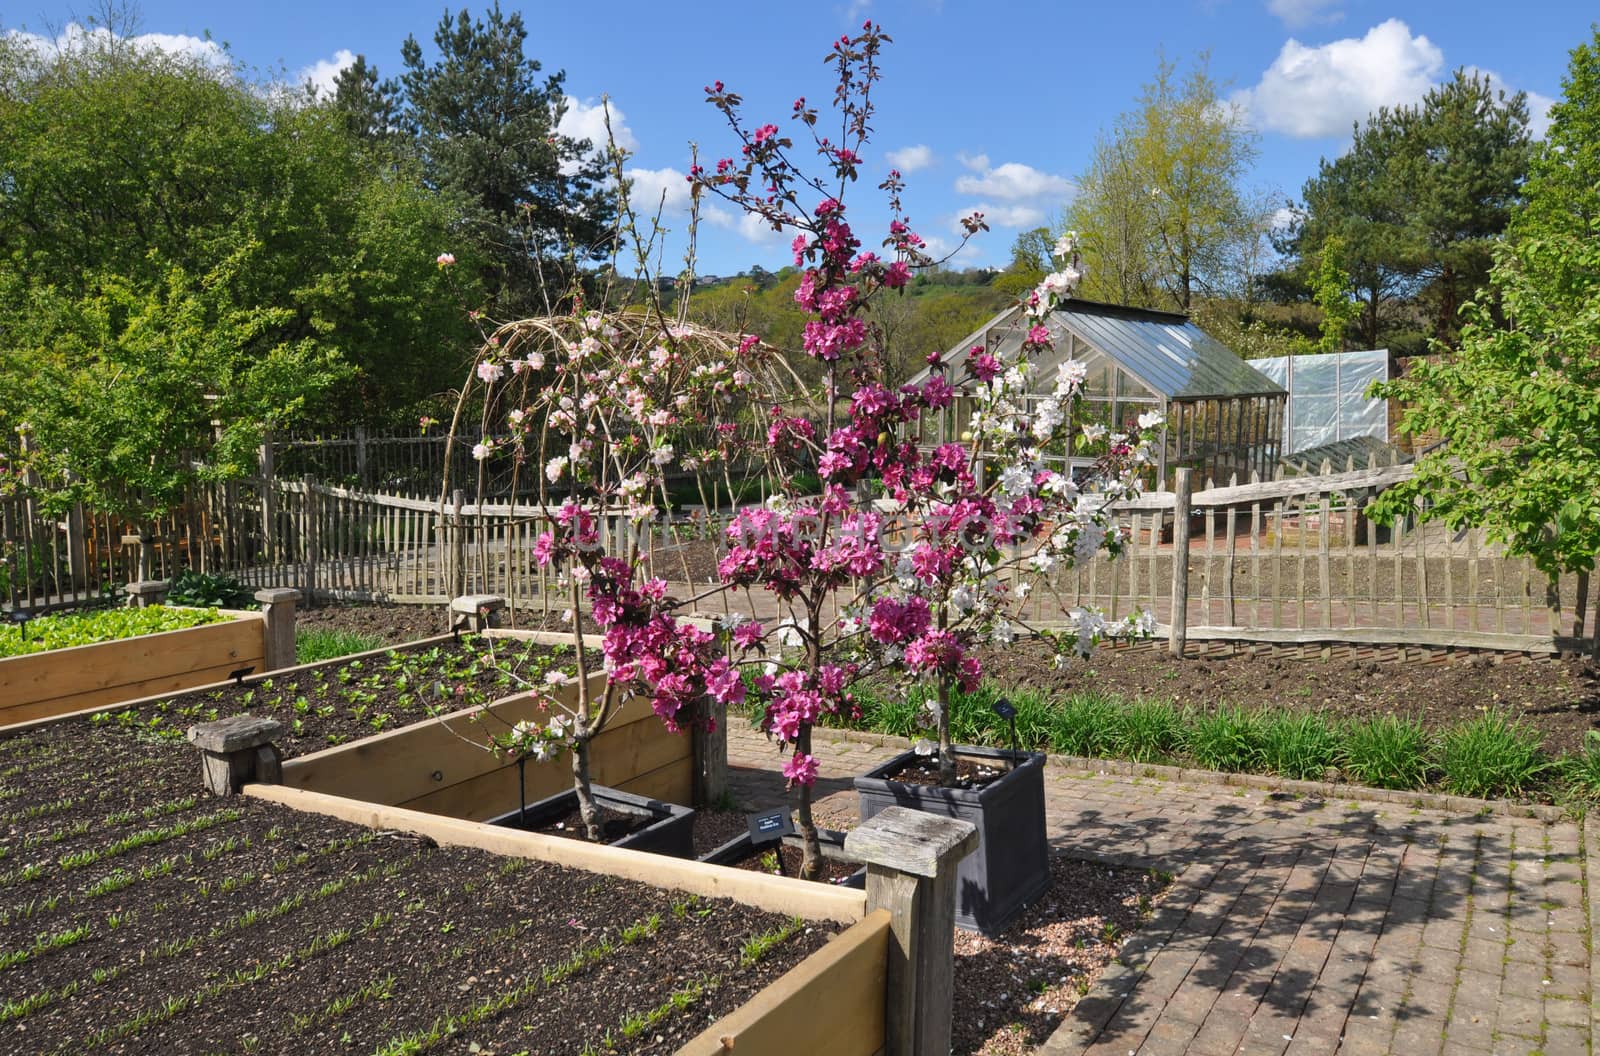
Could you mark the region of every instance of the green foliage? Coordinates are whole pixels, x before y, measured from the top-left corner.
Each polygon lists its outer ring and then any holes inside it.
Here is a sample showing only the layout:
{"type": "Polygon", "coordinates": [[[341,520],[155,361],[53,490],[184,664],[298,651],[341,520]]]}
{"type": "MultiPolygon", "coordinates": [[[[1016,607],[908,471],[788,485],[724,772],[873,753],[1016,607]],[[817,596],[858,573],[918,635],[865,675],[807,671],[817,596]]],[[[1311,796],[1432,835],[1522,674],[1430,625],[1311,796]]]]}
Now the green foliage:
{"type": "Polygon", "coordinates": [[[1108,754],[1115,742],[1118,730],[1116,701],[1112,698],[1096,692],[1078,692],[1059,703],[1050,725],[1050,743],[1054,751],[1065,754],[1089,757],[1101,757],[1108,754]]]}
{"type": "Polygon", "coordinates": [[[1114,130],[1097,138],[1092,159],[1069,209],[1067,225],[1082,235],[1088,265],[1082,296],[1122,304],[1187,311],[1197,294],[1237,290],[1248,285],[1248,274],[1263,250],[1270,212],[1248,195],[1241,186],[1256,156],[1256,138],[1208,71],[1209,56],[1201,55],[1188,73],[1180,78],[1176,65],[1163,59],[1133,111],[1121,115],[1114,130]]]}
{"type": "Polygon", "coordinates": [[[1425,293],[1433,302],[1435,335],[1453,341],[1457,306],[1484,282],[1493,245],[1504,229],[1530,155],[1525,97],[1495,92],[1486,77],[1458,70],[1453,80],[1430,91],[1418,106],[1381,109],[1356,130],[1351,148],[1333,161],[1322,160],[1318,174],[1303,187],[1304,206],[1292,247],[1305,269],[1322,266],[1324,244],[1337,237],[1361,308],[1356,328],[1364,347],[1380,347],[1385,333],[1401,324],[1402,302],[1425,293]]]}
{"type": "Polygon", "coordinates": [[[1334,235],[1325,240],[1318,254],[1316,269],[1311,278],[1312,297],[1322,314],[1318,351],[1325,353],[1343,352],[1346,330],[1361,312],[1359,306],[1350,296],[1351,278],[1345,270],[1345,246],[1342,236],[1334,235]]]}
{"type": "Polygon", "coordinates": [[[1176,754],[1184,742],[1184,723],[1182,714],[1170,702],[1162,700],[1138,700],[1121,708],[1117,715],[1116,730],[1113,739],[1115,754],[1137,762],[1152,762],[1166,759],[1176,754]]]}
{"type": "Polygon", "coordinates": [[[1382,788],[1406,790],[1420,788],[1425,784],[1429,771],[1429,737],[1418,720],[1386,715],[1350,724],[1346,729],[1340,766],[1356,782],[1382,788]]]}
{"type": "Polygon", "coordinates": [[[1321,780],[1328,769],[1336,763],[1340,746],[1339,732],[1320,714],[1292,711],[1274,711],[1263,718],[1261,734],[1261,763],[1270,772],[1296,780],[1321,780]]]}
{"type": "Polygon", "coordinates": [[[382,637],[332,629],[312,627],[302,627],[296,629],[296,663],[301,664],[315,663],[344,656],[378,649],[387,644],[382,637]]]}
{"type": "Polygon", "coordinates": [[[383,160],[349,135],[333,110],[278,93],[259,92],[235,70],[220,72],[192,59],[94,37],[60,54],[16,53],[0,67],[0,257],[0,427],[29,426],[38,470],[52,485],[71,473],[76,483],[48,489],[51,503],[89,500],[103,510],[146,516],[169,508],[187,480],[240,473],[265,428],[283,428],[326,411],[336,399],[374,418],[440,391],[460,376],[450,347],[460,347],[467,330],[433,261],[450,226],[450,210],[411,170],[383,160]]]}
{"type": "Polygon", "coordinates": [[[235,609],[256,608],[253,592],[232,575],[221,573],[205,573],[192,569],[183,569],[172,579],[167,598],[169,604],[202,607],[215,607],[235,609]]]}
{"type": "Polygon", "coordinates": [[[541,63],[523,54],[527,33],[520,13],[503,14],[497,2],[482,19],[473,19],[467,10],[443,16],[432,37],[437,56],[428,60],[415,36],[408,36],[401,48],[401,122],[432,184],[454,198],[466,211],[464,227],[477,247],[492,314],[505,319],[544,313],[563,288],[557,273],[564,257],[582,261],[604,259],[612,247],[610,228],[617,200],[606,184],[605,145],[576,140],[556,131],[566,105],[561,72],[541,77],[541,63]]]}
{"type": "Polygon", "coordinates": [[[170,608],[161,605],[146,608],[115,609],[40,617],[20,627],[13,624],[0,625],[0,658],[128,638],[220,622],[225,618],[213,610],[170,608]]]}
{"type": "Polygon", "coordinates": [[[1213,712],[1191,715],[1185,742],[1187,753],[1204,768],[1227,772],[1252,772],[1260,768],[1264,758],[1265,729],[1260,714],[1234,706],[1222,706],[1213,712]]]}
{"type": "Polygon", "coordinates": [[[1528,204],[1513,221],[1507,242],[1498,249],[1489,291],[1464,309],[1459,353],[1377,388],[1378,394],[1404,402],[1401,431],[1442,435],[1449,445],[1419,461],[1416,476],[1380,496],[1372,514],[1385,519],[1416,512],[1454,527],[1481,526],[1513,553],[1528,555],[1547,576],[1592,569],[1600,544],[1600,189],[1600,160],[1591,137],[1600,120],[1600,33],[1594,42],[1574,51],[1564,99],[1555,107],[1549,136],[1525,188],[1528,204]]]}
{"type": "Polygon", "coordinates": [[[1562,778],[1577,796],[1587,799],[1600,798],[1600,730],[1588,730],[1582,748],[1577,752],[1562,758],[1557,765],[1562,778]]]}
{"type": "Polygon", "coordinates": [[[1495,711],[1485,714],[1469,722],[1446,731],[1440,739],[1439,759],[1445,785],[1449,790],[1466,796],[1485,797],[1517,796],[1528,790],[1551,764],[1544,755],[1538,732],[1495,711]]]}

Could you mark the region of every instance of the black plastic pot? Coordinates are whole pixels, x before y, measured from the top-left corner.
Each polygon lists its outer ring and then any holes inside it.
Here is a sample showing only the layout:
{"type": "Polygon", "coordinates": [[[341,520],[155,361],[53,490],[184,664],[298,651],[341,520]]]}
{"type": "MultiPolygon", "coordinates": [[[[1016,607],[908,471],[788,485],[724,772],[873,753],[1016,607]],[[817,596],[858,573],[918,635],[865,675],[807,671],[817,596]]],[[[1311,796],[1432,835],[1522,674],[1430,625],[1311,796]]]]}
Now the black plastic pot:
{"type": "MultiPolygon", "coordinates": [[[[623,813],[653,816],[658,820],[614,842],[614,846],[686,858],[693,858],[693,809],[597,785],[591,787],[595,804],[623,813]]],[[[525,812],[516,809],[488,820],[488,824],[532,831],[577,808],[576,790],[568,790],[528,804],[525,812]]]]}
{"type": "Polygon", "coordinates": [[[993,935],[1043,892],[1049,883],[1043,778],[1045,757],[1042,753],[1020,753],[980,747],[955,746],[955,755],[1010,770],[992,783],[971,790],[899,782],[885,778],[918,757],[909,751],[854,779],[863,822],[889,807],[896,805],[969,821],[978,829],[979,847],[960,863],[957,876],[956,915],[957,926],[993,935]]]}
{"type": "MultiPolygon", "coordinates": [[[[762,853],[770,844],[758,848],[754,845],[748,831],[730,840],[699,857],[698,861],[709,864],[732,865],[745,861],[762,853]]],[[[818,829],[822,857],[827,858],[837,858],[847,861],[856,861],[844,855],[843,848],[845,833],[828,829],[818,829]]],[[[842,885],[858,889],[865,888],[866,870],[864,866],[855,871],[842,885]]],[[[785,836],[782,842],[794,846],[800,846],[800,836],[785,836]]]]}

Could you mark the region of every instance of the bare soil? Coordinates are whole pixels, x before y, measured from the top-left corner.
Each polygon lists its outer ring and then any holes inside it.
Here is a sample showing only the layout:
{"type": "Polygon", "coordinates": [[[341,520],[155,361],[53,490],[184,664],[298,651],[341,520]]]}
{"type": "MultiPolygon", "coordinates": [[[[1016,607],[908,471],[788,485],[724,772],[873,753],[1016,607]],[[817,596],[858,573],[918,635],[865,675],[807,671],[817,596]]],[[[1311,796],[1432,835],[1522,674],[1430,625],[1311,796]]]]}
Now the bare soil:
{"type": "Polygon", "coordinates": [[[382,833],[243,797],[220,801],[203,793],[195,751],[151,738],[146,729],[71,722],[0,740],[0,947],[6,1008],[0,1024],[0,1055],[61,1053],[368,1052],[429,1035],[454,1016],[444,1051],[669,1053],[825,942],[831,928],[808,925],[796,929],[753,966],[741,957],[745,942],[791,927],[783,916],[540,863],[447,847],[400,833],[382,833]],[[646,1031],[624,1027],[665,1009],[646,1031]]]}
{"type": "Polygon", "coordinates": [[[1327,659],[1293,656],[1284,651],[1252,650],[1173,658],[1161,642],[1100,649],[1086,661],[1074,658],[1058,669],[1049,646],[1036,640],[983,654],[984,675],[1002,684],[1061,693],[1092,691],[1133,698],[1161,699],[1210,711],[1220,706],[1274,706],[1349,718],[1389,714],[1416,716],[1430,729],[1440,729],[1473,719],[1491,709],[1502,709],[1538,730],[1551,754],[1577,750],[1590,730],[1600,729],[1600,665],[1588,658],[1525,660],[1486,654],[1436,654],[1434,662],[1384,660],[1345,653],[1327,659]]]}

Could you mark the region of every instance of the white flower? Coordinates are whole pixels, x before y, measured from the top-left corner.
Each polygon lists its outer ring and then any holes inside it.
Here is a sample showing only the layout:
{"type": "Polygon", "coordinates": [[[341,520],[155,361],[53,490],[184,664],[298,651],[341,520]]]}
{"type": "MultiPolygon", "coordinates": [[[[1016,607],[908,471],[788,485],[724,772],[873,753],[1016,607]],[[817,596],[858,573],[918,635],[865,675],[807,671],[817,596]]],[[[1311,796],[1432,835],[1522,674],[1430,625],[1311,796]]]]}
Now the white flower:
{"type": "Polygon", "coordinates": [[[1087,367],[1085,363],[1079,360],[1074,359],[1061,363],[1058,369],[1057,395],[1065,395],[1075,393],[1086,379],[1087,375],[1087,367]]]}
{"type": "Polygon", "coordinates": [[[1053,248],[1053,256],[1064,259],[1069,257],[1076,251],[1078,235],[1076,231],[1069,230],[1060,237],[1053,248]]]}
{"type": "Polygon", "coordinates": [[[1010,645],[1015,641],[1016,635],[1011,625],[1003,619],[997,619],[993,625],[992,640],[997,644],[1003,646],[1010,645]]]}
{"type": "Polygon", "coordinates": [[[797,648],[804,644],[804,639],[798,626],[791,622],[785,622],[778,630],[778,640],[784,647],[797,648]]]}
{"type": "Polygon", "coordinates": [[[929,757],[935,754],[936,750],[936,746],[930,741],[925,738],[919,738],[913,745],[913,750],[918,756],[929,757]]]}
{"type": "Polygon", "coordinates": [[[529,370],[537,371],[543,367],[545,362],[544,353],[535,351],[528,354],[523,361],[529,370]]]}
{"type": "Polygon", "coordinates": [[[1158,427],[1165,421],[1163,416],[1159,411],[1144,412],[1138,416],[1137,423],[1140,431],[1147,431],[1158,427]]]}
{"type": "Polygon", "coordinates": [[[474,445],[472,449],[472,455],[475,460],[482,461],[488,458],[494,450],[494,446],[492,441],[483,441],[474,445]]]}
{"type": "Polygon", "coordinates": [[[545,475],[551,483],[558,483],[564,474],[567,460],[564,456],[556,456],[548,461],[545,467],[545,475]]]}
{"type": "Polygon", "coordinates": [[[521,425],[527,416],[525,412],[520,409],[512,409],[508,414],[508,419],[513,426],[521,425]]]}
{"type": "Polygon", "coordinates": [[[1056,565],[1056,557],[1043,549],[1029,557],[1029,564],[1038,572],[1048,572],[1056,565]]]}
{"type": "Polygon", "coordinates": [[[949,596],[950,605],[962,613],[970,611],[976,604],[976,597],[971,587],[965,584],[960,584],[952,589],[949,596]]]}
{"type": "Polygon", "coordinates": [[[504,366],[491,360],[483,360],[477,365],[476,372],[481,381],[487,385],[491,385],[501,379],[504,374],[504,366]]]}
{"type": "Polygon", "coordinates": [[[1085,441],[1093,443],[1105,437],[1108,431],[1106,426],[1095,423],[1087,423],[1082,428],[1082,434],[1085,441]]]}
{"type": "Polygon", "coordinates": [[[1031,477],[1027,467],[1015,463],[1007,466],[1001,474],[999,485],[1002,491],[1009,495],[1022,495],[1028,492],[1031,482],[1031,477]]]}
{"type": "Polygon", "coordinates": [[[675,456],[674,447],[669,444],[665,444],[653,450],[651,455],[652,461],[656,466],[666,466],[671,462],[675,456]]]}

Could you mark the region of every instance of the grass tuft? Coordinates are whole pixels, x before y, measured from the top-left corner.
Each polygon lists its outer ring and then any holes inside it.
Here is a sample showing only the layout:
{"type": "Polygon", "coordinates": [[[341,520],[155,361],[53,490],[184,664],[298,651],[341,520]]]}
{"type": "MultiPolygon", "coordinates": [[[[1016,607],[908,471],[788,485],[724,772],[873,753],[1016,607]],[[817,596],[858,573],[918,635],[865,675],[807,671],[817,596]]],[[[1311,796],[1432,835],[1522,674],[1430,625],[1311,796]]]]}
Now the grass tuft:
{"type": "Polygon", "coordinates": [[[378,636],[325,628],[301,627],[296,630],[296,661],[300,664],[314,663],[381,648],[387,644],[384,639],[378,636]]]}
{"type": "Polygon", "coordinates": [[[1536,779],[1553,765],[1543,754],[1540,735],[1530,727],[1507,718],[1502,712],[1493,711],[1445,732],[1440,742],[1440,761],[1445,787],[1458,794],[1483,798],[1519,795],[1534,785],[1536,779]]]}
{"type": "Polygon", "coordinates": [[[1412,790],[1424,787],[1429,771],[1429,737],[1418,719],[1386,715],[1353,723],[1346,728],[1341,768],[1357,782],[1385,789],[1412,790]]]}
{"type": "Polygon", "coordinates": [[[1320,715],[1306,712],[1274,711],[1264,717],[1261,730],[1262,762],[1269,772],[1294,780],[1320,780],[1337,761],[1341,738],[1338,730],[1320,715]]]}

